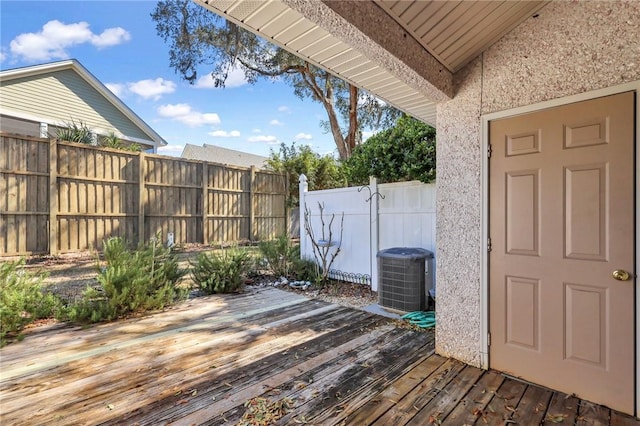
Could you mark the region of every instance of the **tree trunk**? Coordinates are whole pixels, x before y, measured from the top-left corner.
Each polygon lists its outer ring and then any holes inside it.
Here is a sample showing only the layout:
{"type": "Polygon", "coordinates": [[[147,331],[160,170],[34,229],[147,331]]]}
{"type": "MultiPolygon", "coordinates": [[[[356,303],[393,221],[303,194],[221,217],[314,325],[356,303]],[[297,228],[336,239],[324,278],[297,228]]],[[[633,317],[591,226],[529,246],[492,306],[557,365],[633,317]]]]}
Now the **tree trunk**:
{"type": "Polygon", "coordinates": [[[348,154],[349,158],[354,151],[357,141],[358,124],[357,111],[359,90],[356,86],[349,84],[349,125],[348,132],[346,140],[346,146],[348,154]]]}
{"type": "Polygon", "coordinates": [[[341,160],[345,160],[348,159],[351,153],[349,150],[341,131],[334,107],[331,103],[323,102],[328,115],[331,132],[334,138],[338,151],[341,160]]]}

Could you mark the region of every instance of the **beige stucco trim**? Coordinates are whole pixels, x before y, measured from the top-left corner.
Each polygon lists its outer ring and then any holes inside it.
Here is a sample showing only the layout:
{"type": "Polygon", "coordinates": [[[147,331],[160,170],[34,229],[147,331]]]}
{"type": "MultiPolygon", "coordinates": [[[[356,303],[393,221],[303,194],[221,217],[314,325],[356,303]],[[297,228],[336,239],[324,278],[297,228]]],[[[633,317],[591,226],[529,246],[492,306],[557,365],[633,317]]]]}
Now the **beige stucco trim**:
{"type": "MultiPolygon", "coordinates": [[[[640,241],[640,110],[640,80],[632,82],[555,99],[525,106],[487,114],[481,115],[481,146],[484,153],[488,152],[489,144],[489,122],[496,119],[505,118],[550,108],[630,91],[636,91],[636,178],[636,218],[636,236],[635,240],[636,252],[636,273],[640,263],[640,250],[637,249],[640,241]]],[[[484,154],[481,166],[482,192],[482,228],[481,251],[482,255],[481,268],[481,351],[481,367],[488,370],[490,364],[488,340],[489,326],[488,304],[489,296],[487,243],[488,239],[489,197],[488,185],[489,181],[489,158],[484,154]]],[[[640,349],[640,297],[640,293],[637,289],[639,280],[636,280],[636,364],[635,368],[636,382],[636,413],[640,412],[640,349]]]]}

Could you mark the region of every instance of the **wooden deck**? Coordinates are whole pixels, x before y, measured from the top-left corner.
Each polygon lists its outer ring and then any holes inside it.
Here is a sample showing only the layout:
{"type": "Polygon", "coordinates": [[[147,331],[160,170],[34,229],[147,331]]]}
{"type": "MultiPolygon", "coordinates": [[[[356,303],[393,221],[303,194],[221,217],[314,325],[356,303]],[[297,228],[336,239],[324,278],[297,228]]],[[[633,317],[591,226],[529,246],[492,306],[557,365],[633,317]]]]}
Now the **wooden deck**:
{"type": "Polygon", "coordinates": [[[91,424],[146,425],[237,424],[245,411],[245,401],[263,396],[273,402],[288,400],[293,407],[277,424],[352,425],[490,425],[521,424],[640,425],[637,420],[569,396],[512,379],[492,371],[486,372],[434,354],[433,332],[417,332],[397,326],[386,318],[268,288],[231,296],[215,296],[195,299],[167,311],[142,318],[87,328],[43,327],[32,330],[23,341],[0,349],[0,425],[70,425],[91,424]]]}

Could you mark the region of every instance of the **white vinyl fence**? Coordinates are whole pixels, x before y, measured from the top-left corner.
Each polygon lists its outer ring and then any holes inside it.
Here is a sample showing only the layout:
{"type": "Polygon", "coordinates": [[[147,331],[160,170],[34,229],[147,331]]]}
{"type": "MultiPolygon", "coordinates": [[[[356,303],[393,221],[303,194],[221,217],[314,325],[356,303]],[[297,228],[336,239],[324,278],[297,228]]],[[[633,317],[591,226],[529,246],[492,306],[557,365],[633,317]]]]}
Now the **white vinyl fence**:
{"type": "Polygon", "coordinates": [[[361,187],[354,187],[308,192],[306,176],[300,175],[300,236],[302,257],[314,258],[311,241],[305,230],[305,205],[309,212],[309,220],[317,241],[322,238],[322,230],[319,205],[324,206],[324,238],[329,239],[329,223],[333,216],[332,233],[332,249],[340,245],[340,251],[330,269],[330,277],[370,285],[375,292],[378,288],[376,256],[379,250],[395,247],[415,247],[431,250],[435,255],[435,184],[425,184],[416,181],[387,184],[379,184],[372,178],[369,185],[361,187]],[[340,231],[343,219],[342,238],[340,242],[340,231]]]}

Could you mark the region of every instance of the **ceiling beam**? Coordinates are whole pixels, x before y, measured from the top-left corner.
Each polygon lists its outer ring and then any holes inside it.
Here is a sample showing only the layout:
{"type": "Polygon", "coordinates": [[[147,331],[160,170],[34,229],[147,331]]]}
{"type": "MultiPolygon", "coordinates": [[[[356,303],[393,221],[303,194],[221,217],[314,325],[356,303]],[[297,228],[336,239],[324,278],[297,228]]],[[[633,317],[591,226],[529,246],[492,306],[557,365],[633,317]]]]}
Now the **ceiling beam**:
{"type": "Polygon", "coordinates": [[[281,0],[287,5],[339,39],[351,46],[411,87],[435,102],[449,101],[454,94],[452,73],[410,35],[391,17],[381,8],[371,1],[343,1],[325,0],[319,1],[297,0],[281,0]]]}

